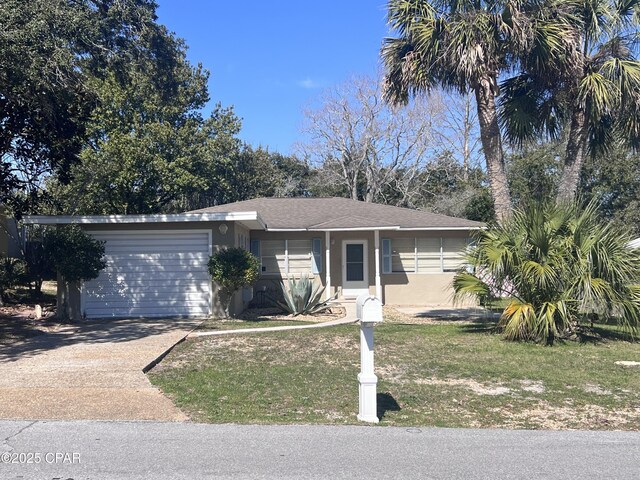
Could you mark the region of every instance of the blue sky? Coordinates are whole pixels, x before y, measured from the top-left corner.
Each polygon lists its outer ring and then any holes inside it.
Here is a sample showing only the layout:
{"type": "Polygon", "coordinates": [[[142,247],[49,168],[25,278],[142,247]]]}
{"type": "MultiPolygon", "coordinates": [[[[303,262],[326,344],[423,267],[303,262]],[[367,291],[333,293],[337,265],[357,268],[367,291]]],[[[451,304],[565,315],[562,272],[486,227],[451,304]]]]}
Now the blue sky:
{"type": "Polygon", "coordinates": [[[159,21],[185,40],[189,47],[188,58],[194,64],[199,62],[211,72],[209,87],[211,106],[220,100],[224,106],[234,105],[236,114],[244,120],[240,138],[255,146],[260,144],[283,153],[291,153],[293,143],[299,139],[304,108],[317,99],[323,88],[344,82],[352,75],[375,74],[379,67],[379,51],[383,37],[387,34],[385,0],[237,0],[158,0],[159,21]]]}

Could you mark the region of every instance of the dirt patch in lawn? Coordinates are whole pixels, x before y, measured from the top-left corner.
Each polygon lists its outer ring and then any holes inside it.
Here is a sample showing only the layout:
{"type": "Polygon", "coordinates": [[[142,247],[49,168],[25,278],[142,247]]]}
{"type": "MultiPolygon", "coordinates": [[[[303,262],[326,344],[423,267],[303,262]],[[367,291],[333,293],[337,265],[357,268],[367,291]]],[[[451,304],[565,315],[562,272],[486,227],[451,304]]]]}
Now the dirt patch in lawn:
{"type": "Polygon", "coordinates": [[[503,395],[510,394],[512,390],[504,386],[498,384],[492,385],[483,384],[471,379],[455,379],[449,378],[445,379],[431,378],[426,379],[417,379],[415,383],[420,384],[463,387],[469,389],[478,395],[503,395]]]}
{"type": "Polygon", "coordinates": [[[501,409],[500,413],[506,425],[501,425],[516,428],[537,428],[558,430],[559,429],[627,429],[630,422],[635,422],[640,414],[640,408],[620,408],[613,411],[598,405],[590,404],[579,406],[561,406],[553,405],[545,401],[540,401],[538,406],[517,411],[501,409]]]}
{"type": "Polygon", "coordinates": [[[248,309],[237,317],[241,320],[256,322],[263,321],[294,321],[314,323],[320,323],[339,319],[345,316],[345,308],[340,306],[334,306],[323,312],[311,315],[305,315],[303,314],[295,316],[287,313],[278,308],[260,308],[248,309]]]}
{"type": "Polygon", "coordinates": [[[231,330],[238,329],[304,325],[327,322],[343,318],[346,314],[345,308],[341,306],[335,306],[323,312],[312,315],[298,315],[296,316],[287,314],[278,308],[256,308],[248,309],[238,316],[234,318],[217,318],[206,320],[197,329],[203,331],[218,330],[231,330]]]}

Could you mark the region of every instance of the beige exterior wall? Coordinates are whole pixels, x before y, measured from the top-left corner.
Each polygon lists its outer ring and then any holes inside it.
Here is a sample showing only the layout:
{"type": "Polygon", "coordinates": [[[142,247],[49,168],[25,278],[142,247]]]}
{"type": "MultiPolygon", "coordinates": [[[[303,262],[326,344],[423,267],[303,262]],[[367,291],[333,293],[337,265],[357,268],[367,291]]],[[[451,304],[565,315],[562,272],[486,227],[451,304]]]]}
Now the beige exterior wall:
{"type": "MultiPolygon", "coordinates": [[[[451,285],[454,275],[451,271],[443,273],[395,273],[381,274],[381,279],[383,286],[384,296],[383,301],[389,305],[453,305],[453,289],[451,285]]],[[[402,232],[392,231],[390,232],[380,232],[380,238],[433,238],[468,238],[470,234],[466,231],[408,231],[402,232]]]]}
{"type": "MultiPolygon", "coordinates": [[[[384,303],[391,305],[453,305],[453,291],[451,284],[455,273],[382,273],[382,244],[380,244],[380,272],[384,303]]],[[[367,240],[369,293],[375,294],[375,240],[373,231],[357,231],[355,232],[330,232],[331,252],[331,294],[341,290],[343,283],[343,270],[342,245],[345,240],[367,240]]],[[[324,286],[326,277],[325,256],[325,232],[281,232],[251,231],[251,240],[286,240],[321,238],[322,246],[323,272],[319,276],[320,281],[324,286]]],[[[384,238],[414,238],[418,237],[431,238],[449,237],[466,238],[470,235],[465,231],[380,231],[380,241],[384,238]]],[[[261,290],[268,292],[278,292],[282,276],[261,276],[255,287],[256,295],[261,290]]]]}
{"type": "MultiPolygon", "coordinates": [[[[326,278],[325,232],[271,232],[247,229],[233,222],[204,222],[178,223],[130,224],[111,224],[89,225],[84,227],[87,231],[139,230],[211,230],[212,234],[213,251],[225,246],[241,246],[249,249],[251,240],[288,240],[321,238],[322,244],[322,256],[323,272],[315,276],[324,286],[326,278]],[[220,231],[220,223],[225,223],[228,231],[223,235],[220,231]]],[[[383,302],[390,305],[451,305],[453,294],[451,283],[454,273],[395,273],[385,274],[381,273],[381,281],[383,292],[383,302]]],[[[375,294],[375,251],[374,234],[371,230],[358,232],[330,232],[331,252],[331,294],[341,290],[343,283],[343,270],[342,245],[345,240],[367,240],[368,274],[369,290],[371,294],[375,294]]],[[[468,238],[468,233],[464,231],[408,231],[404,232],[390,231],[380,231],[380,241],[384,238],[447,237],[468,238]]],[[[58,304],[63,305],[66,301],[69,312],[76,318],[80,318],[80,293],[76,285],[68,289],[61,287],[58,292],[58,304]]],[[[278,294],[282,277],[269,275],[261,277],[253,288],[254,296],[278,294]]],[[[235,315],[244,310],[248,304],[241,291],[236,293],[231,303],[231,313],[235,315]]],[[[213,316],[223,316],[223,308],[220,299],[219,286],[213,283],[213,316]]],[[[382,258],[380,258],[380,268],[382,269],[382,258]]],[[[380,243],[380,256],[382,247],[380,243]]]]}

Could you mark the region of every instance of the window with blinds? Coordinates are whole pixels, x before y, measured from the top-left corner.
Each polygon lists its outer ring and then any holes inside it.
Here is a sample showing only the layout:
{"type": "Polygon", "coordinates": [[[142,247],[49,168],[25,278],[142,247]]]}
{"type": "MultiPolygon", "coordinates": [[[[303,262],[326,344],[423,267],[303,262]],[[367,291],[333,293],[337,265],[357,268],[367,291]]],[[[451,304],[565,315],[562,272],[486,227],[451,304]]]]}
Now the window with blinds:
{"type": "Polygon", "coordinates": [[[464,256],[464,251],[468,244],[466,238],[442,238],[442,268],[444,272],[453,272],[465,267],[464,256]]]}
{"type": "Polygon", "coordinates": [[[322,244],[320,238],[312,239],[278,240],[255,240],[251,241],[251,250],[253,254],[261,260],[261,271],[262,275],[275,275],[279,276],[313,274],[317,274],[322,272],[322,253],[321,248],[322,244]]]}
{"type": "Polygon", "coordinates": [[[464,252],[468,243],[467,238],[411,238],[382,239],[382,267],[383,273],[437,273],[457,271],[464,266],[464,252]]]}

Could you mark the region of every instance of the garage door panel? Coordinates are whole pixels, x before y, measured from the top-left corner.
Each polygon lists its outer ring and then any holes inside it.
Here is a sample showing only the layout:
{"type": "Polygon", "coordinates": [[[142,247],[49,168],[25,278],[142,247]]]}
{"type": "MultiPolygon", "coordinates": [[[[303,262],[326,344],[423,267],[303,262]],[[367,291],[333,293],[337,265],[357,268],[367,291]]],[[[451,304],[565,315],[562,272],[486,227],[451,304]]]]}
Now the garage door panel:
{"type": "Polygon", "coordinates": [[[129,287],[167,287],[173,289],[173,291],[180,290],[184,290],[190,288],[194,285],[194,280],[201,280],[198,282],[199,288],[209,288],[209,279],[203,275],[192,275],[186,278],[177,272],[172,274],[174,278],[165,278],[161,279],[151,278],[138,278],[134,275],[123,275],[119,280],[99,279],[92,282],[92,289],[105,289],[116,284],[125,285],[129,287]]]}
{"type": "Polygon", "coordinates": [[[93,302],[98,303],[106,301],[130,301],[134,302],[146,300],[151,301],[169,300],[174,301],[206,301],[208,298],[208,292],[203,290],[199,291],[192,291],[188,293],[179,294],[169,291],[159,293],[153,292],[128,292],[125,294],[115,294],[111,293],[107,294],[93,294],[86,304],[93,302]]]}
{"type": "Polygon", "coordinates": [[[96,279],[84,284],[82,292],[84,313],[89,317],[134,316],[202,316],[210,314],[211,296],[211,280],[207,270],[209,255],[209,232],[142,232],[130,231],[119,233],[107,232],[93,233],[94,237],[105,242],[105,259],[107,266],[96,279]]]}
{"type": "Polygon", "coordinates": [[[124,253],[137,254],[144,254],[165,253],[169,254],[176,253],[188,253],[189,250],[199,248],[203,245],[199,244],[187,245],[182,244],[178,245],[165,245],[147,246],[143,245],[137,246],[131,246],[124,244],[126,245],[114,246],[105,249],[105,254],[112,254],[124,253]]]}
{"type": "Polygon", "coordinates": [[[197,239],[204,241],[202,235],[203,231],[195,232],[184,230],[179,231],[175,230],[171,231],[154,231],[152,232],[140,230],[135,231],[119,231],[118,233],[105,231],[101,232],[94,232],[91,234],[103,241],[121,241],[142,240],[144,241],[157,239],[160,234],[164,238],[175,238],[180,241],[197,239]],[[135,237],[128,235],[133,233],[135,237]]]}
{"type": "Polygon", "coordinates": [[[190,273],[207,275],[206,271],[198,266],[197,264],[183,265],[169,265],[167,266],[150,263],[148,264],[114,265],[108,265],[106,269],[101,272],[103,274],[109,274],[114,275],[119,274],[138,273],[153,273],[160,272],[169,274],[174,273],[188,274],[190,273]]]}
{"type": "Polygon", "coordinates": [[[104,257],[117,261],[121,260],[125,261],[130,260],[137,261],[135,260],[164,261],[191,261],[189,260],[201,261],[204,259],[208,259],[208,253],[192,252],[180,252],[158,253],[135,253],[123,251],[118,253],[106,253],[104,257]]]}
{"type": "Polygon", "coordinates": [[[87,312],[87,318],[120,317],[165,317],[188,316],[192,317],[197,316],[205,316],[209,314],[209,307],[195,308],[184,308],[162,307],[157,308],[141,307],[114,307],[96,308],[92,309],[91,317],[87,312]]]}
{"type": "Polygon", "coordinates": [[[99,309],[108,307],[119,308],[148,308],[152,307],[163,308],[167,307],[176,308],[182,308],[191,309],[191,307],[208,308],[208,302],[200,300],[183,301],[165,300],[161,301],[147,300],[138,300],[134,301],[129,299],[124,301],[112,301],[96,302],[87,304],[86,307],[99,309]]]}

